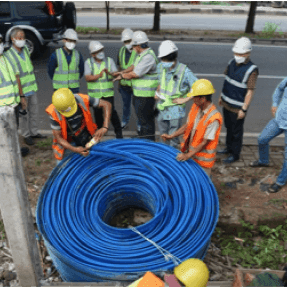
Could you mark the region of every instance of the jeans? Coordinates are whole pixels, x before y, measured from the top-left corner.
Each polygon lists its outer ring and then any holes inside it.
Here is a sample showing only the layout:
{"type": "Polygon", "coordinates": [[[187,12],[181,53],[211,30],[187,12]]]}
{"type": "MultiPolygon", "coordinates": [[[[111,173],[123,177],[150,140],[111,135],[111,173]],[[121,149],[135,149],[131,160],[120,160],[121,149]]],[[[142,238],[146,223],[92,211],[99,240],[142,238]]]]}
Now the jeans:
{"type": "Polygon", "coordinates": [[[274,117],[274,119],[270,120],[269,122],[258,137],[259,153],[259,163],[264,164],[268,164],[269,162],[269,142],[274,138],[279,135],[283,133],[285,133],[285,158],[281,172],[276,181],[276,184],[283,186],[287,181],[287,130],[282,129],[278,126],[277,122],[274,117]]]}
{"type": "Polygon", "coordinates": [[[244,133],[243,127],[246,116],[242,119],[237,119],[238,115],[238,114],[227,110],[227,109],[223,108],[224,122],[225,126],[227,130],[226,141],[226,147],[229,153],[233,155],[235,159],[239,159],[239,157],[241,152],[243,140],[243,131],[244,133]]]}
{"type": "MultiPolygon", "coordinates": [[[[112,104],[111,121],[112,125],[113,125],[116,136],[116,138],[123,138],[122,133],[121,123],[120,122],[119,117],[116,110],[115,111],[114,102],[114,97],[104,97],[106,98],[102,98],[102,100],[106,101],[112,104]]],[[[94,112],[95,121],[98,127],[98,129],[102,128],[103,124],[103,112],[102,108],[96,107],[97,108],[93,108],[94,112]]]]}
{"type": "MultiPolygon", "coordinates": [[[[163,120],[163,114],[160,112],[157,118],[160,135],[165,134],[163,133],[170,135],[176,131],[181,127],[182,122],[182,118],[178,119],[168,120],[163,120]]],[[[171,146],[177,149],[180,142],[179,137],[175,137],[175,138],[169,140],[163,141],[163,139],[161,137],[160,140],[161,142],[171,146]]]]}
{"type": "Polygon", "coordinates": [[[122,123],[126,125],[129,122],[131,113],[131,104],[133,92],[132,88],[128,86],[122,86],[120,85],[119,91],[121,95],[123,103],[123,110],[122,123]]]}
{"type": "Polygon", "coordinates": [[[147,97],[133,96],[133,104],[137,115],[138,121],[139,124],[141,128],[139,134],[143,138],[155,141],[155,122],[154,111],[155,101],[154,97],[147,97]]]}

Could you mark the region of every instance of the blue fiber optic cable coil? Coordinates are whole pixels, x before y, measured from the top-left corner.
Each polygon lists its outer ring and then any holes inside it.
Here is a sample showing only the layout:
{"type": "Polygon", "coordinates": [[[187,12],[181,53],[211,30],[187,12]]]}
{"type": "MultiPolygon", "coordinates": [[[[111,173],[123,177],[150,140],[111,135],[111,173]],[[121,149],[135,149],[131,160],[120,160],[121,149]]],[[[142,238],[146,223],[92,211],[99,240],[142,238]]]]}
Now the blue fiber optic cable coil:
{"type": "Polygon", "coordinates": [[[102,142],[92,147],[90,154],[87,158],[73,153],[62,161],[52,172],[44,186],[39,198],[36,212],[37,224],[53,262],[64,281],[79,282],[136,280],[147,271],[151,271],[161,276],[162,272],[173,270],[175,265],[173,261],[167,261],[156,247],[129,228],[116,228],[107,224],[110,218],[127,207],[140,207],[149,211],[154,216],[149,222],[136,227],[140,233],[183,261],[189,258],[204,258],[209,245],[211,236],[216,226],[219,213],[219,203],[217,193],[210,179],[197,163],[192,160],[179,162],[175,159],[178,151],[170,146],[145,140],[122,139],[102,142]]]}

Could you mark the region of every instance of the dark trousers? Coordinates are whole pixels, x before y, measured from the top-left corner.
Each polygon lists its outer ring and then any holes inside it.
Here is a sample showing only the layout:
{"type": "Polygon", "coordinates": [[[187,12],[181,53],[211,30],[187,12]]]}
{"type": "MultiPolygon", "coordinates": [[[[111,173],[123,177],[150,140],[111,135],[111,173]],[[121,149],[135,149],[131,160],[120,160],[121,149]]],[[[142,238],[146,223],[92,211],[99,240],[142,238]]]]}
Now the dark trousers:
{"type": "Polygon", "coordinates": [[[139,133],[139,136],[143,136],[142,138],[148,139],[154,141],[155,141],[155,122],[154,109],[155,101],[154,97],[145,97],[133,96],[133,104],[135,109],[139,124],[141,127],[141,129],[139,133]]]}
{"type": "Polygon", "coordinates": [[[240,155],[242,147],[243,139],[243,135],[244,129],[243,129],[245,118],[237,120],[238,114],[236,113],[231,112],[224,108],[223,107],[224,123],[227,130],[226,143],[226,147],[231,154],[236,158],[238,159],[240,155]]]}
{"type": "MultiPolygon", "coordinates": [[[[104,97],[106,98],[102,98],[102,100],[106,101],[112,104],[112,108],[111,121],[112,125],[113,125],[116,136],[116,138],[123,138],[122,136],[122,132],[121,123],[118,115],[115,109],[114,104],[114,97],[104,97]]],[[[98,127],[98,128],[102,128],[103,124],[103,112],[102,108],[96,107],[97,108],[93,108],[94,112],[95,121],[98,127]]]]}

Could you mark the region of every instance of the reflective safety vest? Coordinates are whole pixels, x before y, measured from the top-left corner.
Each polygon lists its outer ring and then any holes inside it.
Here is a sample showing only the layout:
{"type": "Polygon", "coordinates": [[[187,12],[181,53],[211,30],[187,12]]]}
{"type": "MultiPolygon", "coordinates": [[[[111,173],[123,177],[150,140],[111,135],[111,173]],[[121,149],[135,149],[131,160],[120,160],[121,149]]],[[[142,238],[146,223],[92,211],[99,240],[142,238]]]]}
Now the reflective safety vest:
{"type": "MultiPolygon", "coordinates": [[[[156,72],[152,73],[148,73],[144,75],[139,78],[136,78],[132,79],[132,83],[133,93],[135,96],[146,97],[154,97],[155,95],[156,90],[159,84],[158,78],[158,74],[156,72]]],[[[134,65],[135,68],[139,63],[140,63],[144,56],[148,55],[149,54],[153,56],[156,62],[158,65],[158,61],[156,56],[153,50],[149,48],[136,58],[134,65]]]]}
{"type": "Polygon", "coordinates": [[[188,118],[187,127],[184,133],[183,140],[181,144],[181,151],[184,152],[188,149],[190,144],[190,148],[195,148],[203,142],[205,133],[208,125],[215,121],[219,121],[219,127],[216,133],[214,140],[210,140],[204,148],[200,151],[195,154],[192,158],[196,162],[201,166],[205,168],[212,168],[215,162],[216,158],[216,149],[218,144],[222,123],[222,117],[218,110],[216,109],[215,105],[212,105],[208,112],[201,118],[196,128],[196,131],[192,139],[190,139],[191,134],[195,120],[197,115],[200,111],[200,108],[195,104],[192,105],[188,118]]]}
{"type": "Polygon", "coordinates": [[[19,89],[13,69],[10,63],[6,58],[5,56],[0,56],[0,106],[3,106],[17,104],[20,102],[19,89]]]}
{"type": "Polygon", "coordinates": [[[72,50],[72,54],[71,61],[69,65],[68,64],[63,48],[60,48],[55,51],[56,53],[57,60],[58,66],[55,70],[53,78],[53,87],[54,89],[65,88],[79,88],[80,86],[80,72],[79,68],[80,62],[80,55],[78,51],[74,49],[72,50]]]}
{"type": "Polygon", "coordinates": [[[233,59],[229,62],[227,74],[223,86],[221,97],[226,102],[231,106],[239,109],[243,106],[246,94],[247,94],[247,84],[249,77],[253,71],[258,70],[257,66],[250,61],[248,63],[244,64],[237,65],[235,60],[233,59]]]}
{"type": "MultiPolygon", "coordinates": [[[[129,67],[134,64],[134,62],[137,56],[137,53],[133,50],[130,56],[128,63],[125,62],[126,49],[128,49],[124,46],[122,46],[119,52],[119,60],[120,68],[123,70],[127,69],[129,67]]],[[[122,79],[121,81],[120,79],[120,85],[124,86],[128,86],[131,87],[132,85],[132,84],[131,80],[122,79]]]]}
{"type": "MultiPolygon", "coordinates": [[[[175,68],[174,67],[175,71],[172,75],[171,78],[167,84],[166,79],[166,69],[162,68],[162,65],[161,68],[160,91],[160,94],[166,98],[167,99],[163,101],[165,102],[159,103],[157,104],[157,108],[160,110],[164,110],[165,107],[173,106],[178,104],[173,103],[172,100],[181,97],[181,98],[185,97],[187,93],[183,94],[180,90],[180,86],[182,82],[184,76],[185,70],[187,66],[183,64],[179,63],[178,63],[175,68]]],[[[182,105],[180,106],[184,106],[186,105],[182,105]]]]}
{"type": "MultiPolygon", "coordinates": [[[[89,99],[88,95],[80,94],[75,94],[75,97],[77,101],[78,105],[81,109],[83,113],[85,125],[87,129],[91,136],[96,132],[97,126],[93,121],[92,116],[89,109],[89,99]]],[[[71,139],[68,139],[67,126],[66,118],[56,110],[55,106],[51,103],[46,109],[47,114],[51,116],[54,120],[58,122],[61,128],[61,135],[63,139],[71,143],[71,139]]],[[[53,137],[53,142],[52,147],[54,154],[55,158],[58,160],[62,160],[64,155],[65,149],[63,146],[58,143],[55,137],[53,137]]],[[[81,127],[81,130],[83,130],[83,127],[81,127]]]]}
{"type": "Polygon", "coordinates": [[[25,95],[30,92],[36,92],[38,89],[35,76],[34,71],[33,65],[31,61],[29,52],[27,47],[25,45],[22,49],[23,52],[25,57],[25,60],[22,59],[16,51],[12,48],[10,48],[6,53],[5,51],[5,55],[14,69],[14,71],[18,71],[23,93],[25,95]]]}
{"type": "MultiPolygon", "coordinates": [[[[114,88],[113,77],[107,73],[103,73],[103,76],[95,81],[89,82],[87,82],[88,94],[91,97],[97,98],[108,97],[114,96],[114,88]]],[[[108,56],[105,60],[101,62],[100,68],[99,69],[96,63],[95,64],[93,58],[89,58],[88,61],[92,74],[93,75],[101,74],[100,73],[103,69],[107,68],[110,73],[111,69],[111,60],[108,56]]]]}

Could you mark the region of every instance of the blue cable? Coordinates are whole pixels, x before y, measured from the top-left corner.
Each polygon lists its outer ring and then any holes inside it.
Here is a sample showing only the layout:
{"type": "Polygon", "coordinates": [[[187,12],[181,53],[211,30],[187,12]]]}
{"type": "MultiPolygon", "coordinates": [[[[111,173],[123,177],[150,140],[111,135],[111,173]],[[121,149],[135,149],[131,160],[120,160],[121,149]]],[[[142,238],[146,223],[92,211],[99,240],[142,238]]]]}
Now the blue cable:
{"type": "Polygon", "coordinates": [[[183,261],[189,258],[204,258],[209,246],[211,236],[216,226],[219,213],[219,203],[217,193],[210,179],[197,163],[192,160],[179,162],[175,159],[178,151],[170,146],[145,140],[135,140],[122,139],[102,142],[92,147],[90,154],[87,158],[77,154],[72,154],[63,160],[52,172],[43,188],[38,201],[36,215],[38,228],[44,239],[47,248],[56,268],[64,281],[77,282],[124,280],[136,280],[147,271],[151,271],[159,275],[174,268],[174,262],[166,260],[157,248],[132,230],[127,228],[115,228],[107,224],[112,217],[122,210],[129,207],[137,207],[147,209],[153,216],[150,221],[135,228],[142,234],[183,261]]]}

